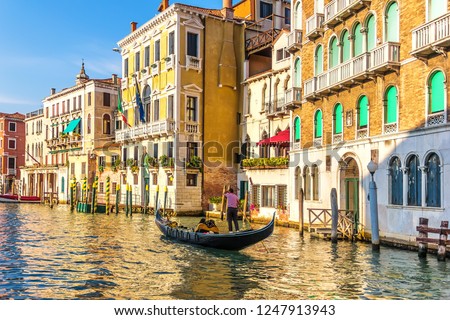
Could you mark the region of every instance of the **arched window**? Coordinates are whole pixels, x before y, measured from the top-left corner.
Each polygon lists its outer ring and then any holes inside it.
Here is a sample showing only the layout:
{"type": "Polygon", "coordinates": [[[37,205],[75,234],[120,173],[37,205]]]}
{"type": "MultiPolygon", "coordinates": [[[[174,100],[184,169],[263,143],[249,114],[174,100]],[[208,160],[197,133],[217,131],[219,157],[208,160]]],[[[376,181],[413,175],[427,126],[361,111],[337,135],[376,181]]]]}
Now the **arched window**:
{"type": "Polygon", "coordinates": [[[403,172],[401,168],[401,160],[397,157],[393,157],[390,162],[389,167],[390,189],[390,196],[391,194],[390,204],[399,205],[403,205],[403,172]]]}
{"type": "Polygon", "coordinates": [[[103,117],[103,134],[111,134],[111,118],[109,114],[104,114],[103,117]]]}
{"type": "Polygon", "coordinates": [[[302,30],[302,1],[297,1],[297,3],[295,9],[295,29],[300,30],[302,30]]]}
{"type": "Polygon", "coordinates": [[[309,167],[307,166],[305,166],[303,172],[304,189],[305,195],[304,193],[305,200],[310,200],[311,198],[311,172],[309,167]]]}
{"type": "Polygon", "coordinates": [[[428,21],[434,20],[436,18],[441,16],[446,13],[447,13],[447,0],[427,0],[428,4],[427,9],[428,12],[427,17],[428,21]]]}
{"type": "Polygon", "coordinates": [[[408,205],[415,206],[421,206],[421,183],[422,173],[420,169],[420,165],[418,157],[416,155],[412,155],[408,160],[406,165],[408,169],[408,205]]]}
{"type": "Polygon", "coordinates": [[[248,89],[247,94],[247,110],[246,114],[251,114],[251,100],[252,96],[251,93],[251,89],[248,89]]]}
{"type": "Polygon", "coordinates": [[[315,127],[314,133],[314,137],[317,138],[321,138],[322,136],[323,123],[322,112],[321,110],[317,110],[315,114],[314,121],[314,129],[315,127]]]}
{"type": "Polygon", "coordinates": [[[427,158],[426,164],[427,170],[426,198],[426,205],[429,207],[441,207],[441,169],[439,156],[435,153],[431,153],[427,158]]]}
{"type": "Polygon", "coordinates": [[[376,44],[376,32],[375,17],[372,15],[370,15],[366,22],[367,38],[367,42],[366,40],[367,46],[367,51],[370,51],[375,48],[376,44]]]}
{"type": "Polygon", "coordinates": [[[334,36],[333,36],[330,42],[329,53],[329,69],[330,69],[338,65],[339,61],[339,57],[338,42],[337,38],[334,36]]]}
{"type": "Polygon", "coordinates": [[[322,73],[323,71],[323,49],[322,45],[318,45],[316,48],[315,53],[315,75],[318,75],[322,73]]]}
{"type": "Polygon", "coordinates": [[[445,101],[446,101],[445,97],[446,93],[445,86],[445,77],[442,71],[437,71],[433,73],[429,80],[428,97],[429,113],[436,113],[444,111],[445,107],[445,101]]]}
{"type": "Polygon", "coordinates": [[[341,45],[342,53],[342,62],[345,62],[350,59],[350,45],[349,34],[347,30],[342,31],[341,40],[342,47],[341,45]]]}
{"type": "Polygon", "coordinates": [[[295,61],[294,70],[294,87],[301,87],[301,61],[298,57],[295,61]]]}
{"type": "Polygon", "coordinates": [[[264,111],[266,110],[265,104],[266,100],[266,94],[267,88],[267,84],[265,83],[262,90],[262,94],[261,99],[262,97],[262,103],[261,110],[264,111]]]}
{"type": "Polygon", "coordinates": [[[386,41],[399,42],[399,17],[398,6],[397,2],[394,1],[389,4],[386,10],[385,17],[385,37],[386,41]]]}
{"type": "Polygon", "coordinates": [[[301,138],[301,121],[299,117],[296,117],[294,121],[294,142],[300,142],[301,138]]]}
{"type": "Polygon", "coordinates": [[[360,23],[356,23],[353,30],[354,41],[353,50],[353,56],[356,57],[363,53],[363,35],[361,32],[361,25],[360,23]]]}
{"type": "Polygon", "coordinates": [[[312,192],[313,200],[319,200],[319,170],[317,165],[315,163],[312,167],[312,192]]]}
{"type": "Polygon", "coordinates": [[[300,167],[296,167],[295,172],[295,189],[294,191],[295,195],[295,199],[299,199],[299,194],[301,187],[302,189],[302,185],[301,178],[302,178],[301,173],[301,169],[300,167]]]}
{"type": "Polygon", "coordinates": [[[368,122],[368,107],[369,105],[367,96],[361,96],[358,102],[358,127],[359,129],[363,128],[367,128],[368,122]]]}
{"type": "Polygon", "coordinates": [[[335,105],[333,117],[334,125],[334,134],[341,134],[343,131],[343,109],[341,104],[339,103],[335,105]]]}
{"type": "Polygon", "coordinates": [[[63,175],[61,178],[61,193],[64,193],[65,191],[65,179],[63,175]]]}
{"type": "MultiPolygon", "coordinates": [[[[260,145],[260,158],[269,158],[269,147],[266,145],[260,145]]],[[[261,140],[268,139],[269,136],[268,135],[266,131],[263,131],[261,138],[261,140]]]]}
{"type": "Polygon", "coordinates": [[[151,122],[151,90],[150,86],[146,85],[143,92],[143,101],[145,112],[145,119],[147,123],[150,122],[151,122]]]}
{"type": "Polygon", "coordinates": [[[396,123],[397,121],[397,115],[398,101],[397,90],[395,86],[391,86],[386,90],[385,99],[385,117],[384,115],[385,124],[389,124],[396,123]]]}
{"type": "Polygon", "coordinates": [[[87,134],[91,134],[91,116],[92,115],[88,114],[87,123],[87,134]]]}

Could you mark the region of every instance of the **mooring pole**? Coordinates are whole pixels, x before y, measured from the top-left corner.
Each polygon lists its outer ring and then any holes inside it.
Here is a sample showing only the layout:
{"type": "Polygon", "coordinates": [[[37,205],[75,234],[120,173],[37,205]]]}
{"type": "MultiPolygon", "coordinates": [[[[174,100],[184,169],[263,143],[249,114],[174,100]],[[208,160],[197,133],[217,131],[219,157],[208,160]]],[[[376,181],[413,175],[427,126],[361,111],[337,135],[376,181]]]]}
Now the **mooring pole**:
{"type": "Polygon", "coordinates": [[[446,250],[447,234],[444,229],[448,229],[448,221],[441,221],[441,229],[439,238],[438,251],[437,255],[438,261],[445,261],[446,259],[446,250]]]}
{"type": "Polygon", "coordinates": [[[126,195],[125,210],[126,215],[128,215],[129,211],[129,193],[128,184],[126,184],[126,195]]]}
{"type": "Polygon", "coordinates": [[[331,191],[330,196],[331,200],[332,216],[332,222],[331,239],[332,243],[337,243],[338,233],[337,231],[338,227],[338,222],[339,216],[337,198],[337,193],[336,188],[332,188],[331,191]]]}
{"type": "Polygon", "coordinates": [[[130,216],[132,216],[133,210],[133,205],[132,190],[132,186],[130,183],[129,188],[129,190],[130,194],[129,192],[130,208],[130,216]]]}
{"type": "Polygon", "coordinates": [[[117,183],[116,188],[116,192],[115,207],[115,211],[116,215],[118,214],[119,210],[120,193],[120,183],[117,183]]]}
{"type": "Polygon", "coordinates": [[[165,214],[166,207],[167,203],[168,189],[168,188],[166,185],[164,188],[164,195],[163,210],[163,217],[165,214]]]}
{"type": "Polygon", "coordinates": [[[159,185],[156,185],[155,201],[155,213],[156,215],[156,211],[158,207],[159,191],[159,185]]]}
{"type": "Polygon", "coordinates": [[[371,225],[371,229],[372,249],[379,252],[380,246],[379,234],[378,215],[377,189],[374,178],[374,174],[378,168],[378,166],[372,159],[367,166],[368,171],[371,175],[371,179],[369,183],[369,195],[370,209],[371,225]]]}
{"type": "Polygon", "coordinates": [[[106,214],[109,215],[110,209],[110,179],[109,175],[106,179],[106,214]]]}
{"type": "Polygon", "coordinates": [[[300,188],[298,197],[299,203],[299,233],[302,238],[304,234],[304,228],[303,230],[304,223],[303,204],[303,188],[300,188]]]}
{"type": "MultiPolygon", "coordinates": [[[[425,231],[428,226],[428,219],[426,218],[421,217],[420,219],[419,217],[419,237],[422,238],[427,238],[429,233],[425,231]]],[[[428,244],[425,242],[419,242],[418,245],[418,254],[419,258],[424,258],[427,256],[428,244]]]]}

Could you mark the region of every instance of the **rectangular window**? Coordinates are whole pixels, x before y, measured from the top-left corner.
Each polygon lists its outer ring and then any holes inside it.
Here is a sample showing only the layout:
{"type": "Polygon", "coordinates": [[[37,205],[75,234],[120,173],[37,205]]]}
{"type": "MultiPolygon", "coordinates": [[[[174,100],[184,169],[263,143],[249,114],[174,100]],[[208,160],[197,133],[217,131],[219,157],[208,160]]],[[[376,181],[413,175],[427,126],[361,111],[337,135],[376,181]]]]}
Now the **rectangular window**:
{"type": "Polygon", "coordinates": [[[168,97],[167,108],[167,118],[169,119],[173,119],[173,115],[174,101],[174,97],[173,95],[169,95],[168,97]]]}
{"type": "Polygon", "coordinates": [[[154,53],[155,51],[155,57],[154,61],[156,62],[160,61],[160,40],[156,40],[155,42],[155,46],[154,51],[155,49],[154,53]]]}
{"type": "Polygon", "coordinates": [[[158,150],[159,152],[158,148],[158,144],[156,142],[153,146],[153,157],[157,159],[158,159],[158,150]]]}
{"type": "Polygon", "coordinates": [[[125,165],[126,164],[127,158],[127,148],[123,148],[122,151],[122,161],[125,165]]]}
{"type": "Polygon", "coordinates": [[[70,112],[70,99],[67,99],[67,112],[70,112]]]}
{"type": "Polygon", "coordinates": [[[0,139],[0,148],[3,148],[3,139],[0,139]]]}
{"type": "Polygon", "coordinates": [[[287,186],[285,185],[281,185],[277,186],[277,204],[276,202],[277,208],[286,209],[287,205],[287,186]]]}
{"type": "Polygon", "coordinates": [[[16,123],[14,122],[9,122],[9,132],[16,132],[16,123]]]}
{"type": "Polygon", "coordinates": [[[289,8],[285,8],[285,24],[290,25],[291,23],[290,17],[291,13],[291,10],[289,8]]]}
{"type": "Polygon", "coordinates": [[[167,155],[169,158],[173,158],[173,142],[168,142],[167,147],[168,148],[167,151],[167,155]]]}
{"type": "Polygon", "coordinates": [[[154,185],[158,185],[158,175],[157,173],[153,173],[152,176],[152,184],[154,185]]]}
{"type": "Polygon", "coordinates": [[[174,31],[173,31],[169,33],[168,46],[168,53],[169,55],[174,54],[174,43],[175,45],[174,31]]]}
{"type": "Polygon", "coordinates": [[[8,169],[15,169],[16,167],[16,159],[11,157],[9,157],[8,160],[8,169]]]}
{"type": "Polygon", "coordinates": [[[84,174],[85,176],[86,172],[86,162],[82,162],[81,167],[82,174],[84,174]]]}
{"type": "Polygon", "coordinates": [[[278,61],[283,60],[284,56],[284,52],[283,51],[285,50],[281,49],[278,49],[276,53],[276,61],[278,61]]]}
{"type": "Polygon", "coordinates": [[[99,185],[99,193],[102,194],[104,193],[104,182],[100,182],[99,185]]]}
{"type": "Polygon", "coordinates": [[[82,97],[80,94],[78,97],[78,109],[81,110],[82,104],[82,97]]]}
{"type": "Polygon", "coordinates": [[[112,187],[111,189],[111,193],[114,194],[116,193],[117,186],[117,182],[112,182],[111,187],[112,187]]]}
{"type": "Polygon", "coordinates": [[[138,184],[139,179],[139,175],[135,174],[133,174],[133,184],[136,185],[138,184]]]}
{"type": "Polygon", "coordinates": [[[65,106],[65,101],[63,101],[62,104],[62,114],[65,114],[66,111],[65,106]]]}
{"type": "Polygon", "coordinates": [[[251,194],[251,204],[258,207],[261,205],[260,198],[260,185],[252,185],[251,194]]]}
{"type": "Polygon", "coordinates": [[[159,121],[159,106],[160,102],[159,99],[158,99],[154,101],[154,108],[153,117],[153,121],[159,121]]]}
{"type": "Polygon", "coordinates": [[[272,17],[271,16],[273,12],[273,6],[271,3],[267,3],[262,1],[260,3],[260,18],[267,18],[272,21],[272,17]]]}
{"type": "Polygon", "coordinates": [[[187,121],[191,121],[196,122],[197,120],[197,97],[187,97],[187,121]]]}
{"type": "Polygon", "coordinates": [[[14,139],[8,139],[8,149],[15,150],[16,148],[16,140],[14,139]]]}
{"type": "Polygon", "coordinates": [[[140,70],[140,52],[136,52],[135,55],[135,72],[139,72],[140,70]]]}
{"type": "Polygon", "coordinates": [[[92,95],[90,91],[88,94],[88,106],[91,106],[91,101],[92,103],[91,98],[92,100],[92,95]]]}
{"type": "Polygon", "coordinates": [[[75,96],[73,99],[73,111],[77,110],[76,109],[76,105],[77,99],[75,96]]]}
{"type": "Polygon", "coordinates": [[[186,185],[189,186],[197,186],[197,174],[187,174],[186,177],[186,185]]]}
{"type": "Polygon", "coordinates": [[[187,145],[187,158],[188,162],[193,156],[198,156],[198,143],[194,142],[188,142],[187,145]]]}
{"type": "Polygon", "coordinates": [[[195,57],[198,57],[198,34],[189,32],[187,34],[187,55],[195,57]]]}
{"type": "Polygon", "coordinates": [[[75,175],[75,163],[71,163],[71,175],[75,175]]]}
{"type": "Polygon", "coordinates": [[[123,76],[126,77],[128,77],[129,71],[129,61],[127,57],[124,61],[124,72],[123,76]]]}
{"type": "Polygon", "coordinates": [[[98,159],[98,164],[99,166],[103,166],[104,167],[106,162],[105,160],[105,156],[99,156],[98,159]]]}
{"type": "Polygon", "coordinates": [[[273,186],[262,186],[262,206],[265,207],[275,207],[274,199],[275,193],[275,187],[273,186]]]}
{"type": "Polygon", "coordinates": [[[110,93],[105,93],[107,92],[103,93],[103,105],[106,106],[111,106],[110,97],[110,93]]]}
{"type": "Polygon", "coordinates": [[[148,46],[146,46],[144,50],[144,67],[148,67],[149,66],[150,58],[150,47],[148,46]]]}
{"type": "Polygon", "coordinates": [[[136,162],[137,163],[138,163],[139,157],[139,148],[140,147],[136,146],[134,148],[134,159],[136,162]]]}
{"type": "Polygon", "coordinates": [[[118,158],[118,155],[112,155],[111,158],[111,166],[115,166],[115,164],[118,158]]]}

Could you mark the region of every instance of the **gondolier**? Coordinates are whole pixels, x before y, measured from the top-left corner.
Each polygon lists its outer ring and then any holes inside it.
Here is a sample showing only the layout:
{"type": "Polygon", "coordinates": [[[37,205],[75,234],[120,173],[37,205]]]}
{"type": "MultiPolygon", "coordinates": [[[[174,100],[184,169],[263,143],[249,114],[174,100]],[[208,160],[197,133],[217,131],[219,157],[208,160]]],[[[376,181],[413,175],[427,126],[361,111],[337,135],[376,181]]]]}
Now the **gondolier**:
{"type": "Polygon", "coordinates": [[[237,218],[238,214],[238,210],[239,198],[232,192],[235,191],[231,187],[225,194],[226,199],[227,197],[227,217],[229,232],[233,232],[232,223],[233,221],[235,228],[236,231],[239,231],[239,227],[237,218]]]}

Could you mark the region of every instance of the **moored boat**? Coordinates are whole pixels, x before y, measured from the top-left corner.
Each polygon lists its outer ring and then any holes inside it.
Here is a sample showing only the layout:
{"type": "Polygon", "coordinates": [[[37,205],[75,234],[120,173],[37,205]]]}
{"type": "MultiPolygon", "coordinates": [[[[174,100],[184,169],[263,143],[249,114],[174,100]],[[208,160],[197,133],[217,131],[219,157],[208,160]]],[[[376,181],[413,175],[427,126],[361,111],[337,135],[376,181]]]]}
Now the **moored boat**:
{"type": "Polygon", "coordinates": [[[18,195],[14,195],[2,194],[4,195],[0,195],[0,203],[40,203],[41,201],[39,197],[35,196],[21,196],[19,200],[19,198],[18,195]]]}
{"type": "Polygon", "coordinates": [[[241,250],[265,239],[273,233],[275,221],[275,212],[272,219],[266,226],[256,230],[245,230],[237,232],[224,234],[205,233],[195,232],[191,229],[184,228],[176,226],[169,220],[161,216],[157,210],[155,217],[155,223],[163,234],[168,238],[192,244],[221,249],[230,250],[241,250]]]}

